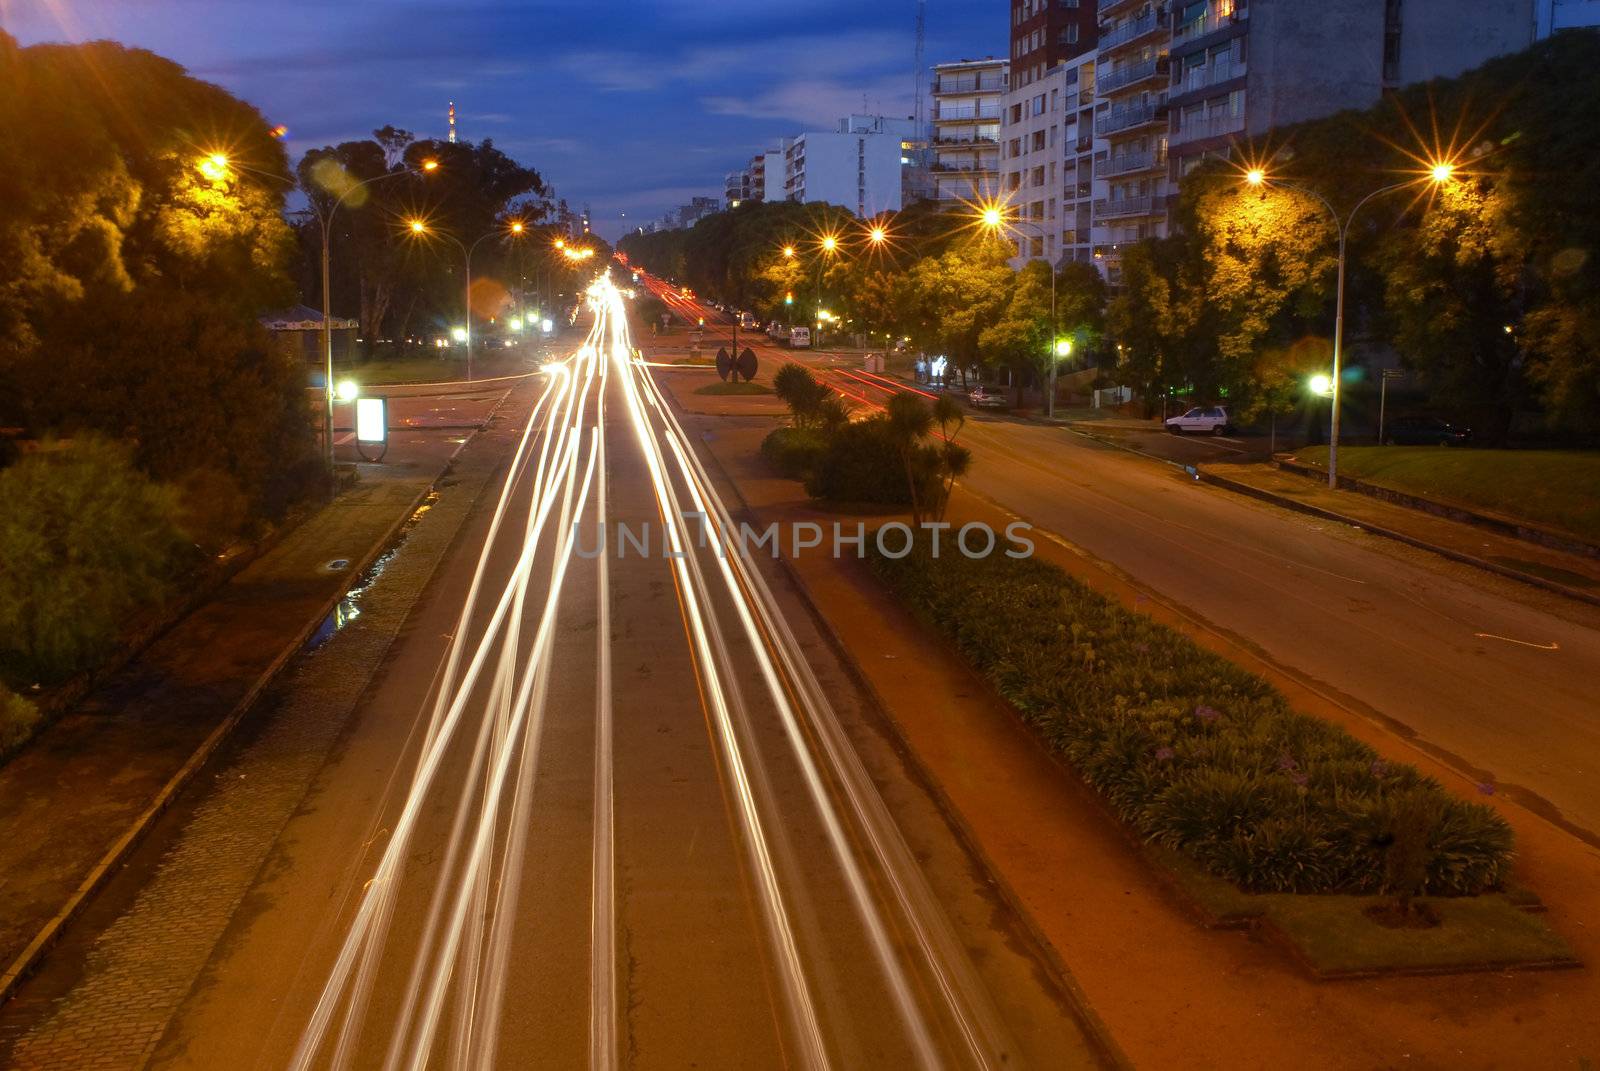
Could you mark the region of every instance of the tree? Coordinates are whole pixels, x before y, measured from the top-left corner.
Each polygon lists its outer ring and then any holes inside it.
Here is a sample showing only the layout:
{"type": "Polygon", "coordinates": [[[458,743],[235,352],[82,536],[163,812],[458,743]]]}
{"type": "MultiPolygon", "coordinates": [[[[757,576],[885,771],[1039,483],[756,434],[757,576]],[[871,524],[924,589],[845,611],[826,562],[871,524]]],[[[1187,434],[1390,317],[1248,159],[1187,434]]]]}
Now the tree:
{"type": "Polygon", "coordinates": [[[1385,322],[1406,364],[1422,372],[1442,403],[1471,415],[1490,442],[1503,442],[1517,406],[1524,396],[1523,364],[1515,327],[1525,314],[1527,293],[1525,235],[1507,220],[1508,201],[1488,182],[1465,180],[1440,189],[1425,208],[1418,226],[1387,242],[1383,260],[1386,294],[1385,322]]]}
{"type": "Polygon", "coordinates": [[[0,422],[21,424],[36,434],[98,432],[131,443],[138,466],[165,480],[197,468],[222,468],[261,512],[276,513],[301,489],[313,463],[302,368],[272,353],[256,319],[264,310],[287,303],[293,292],[285,269],[293,243],[281,213],[288,175],[283,149],[255,109],[154,54],[107,43],[19,47],[0,34],[0,134],[9,144],[49,146],[51,151],[21,153],[0,172],[0,255],[20,267],[0,288],[0,422]],[[211,151],[283,181],[243,181],[241,171],[204,164],[211,151]]]}
{"type": "Polygon", "coordinates": [[[1172,307],[1173,278],[1157,244],[1148,242],[1131,245],[1123,255],[1120,291],[1107,305],[1107,331],[1117,342],[1119,374],[1148,404],[1153,398],[1166,392],[1173,380],[1174,368],[1173,354],[1178,347],[1172,307]]]}
{"type": "Polygon", "coordinates": [[[933,505],[925,501],[924,487],[928,470],[926,447],[923,441],[931,431],[934,424],[934,414],[918,395],[902,390],[891,396],[885,407],[890,435],[904,468],[914,524],[921,527],[925,507],[933,505]]]}
{"type": "Polygon", "coordinates": [[[910,321],[912,339],[927,352],[943,352],[965,373],[966,368],[984,361],[983,332],[1002,318],[1010,301],[1015,275],[1007,262],[1012,252],[1008,244],[994,237],[980,236],[918,261],[910,272],[915,305],[910,321]]]}

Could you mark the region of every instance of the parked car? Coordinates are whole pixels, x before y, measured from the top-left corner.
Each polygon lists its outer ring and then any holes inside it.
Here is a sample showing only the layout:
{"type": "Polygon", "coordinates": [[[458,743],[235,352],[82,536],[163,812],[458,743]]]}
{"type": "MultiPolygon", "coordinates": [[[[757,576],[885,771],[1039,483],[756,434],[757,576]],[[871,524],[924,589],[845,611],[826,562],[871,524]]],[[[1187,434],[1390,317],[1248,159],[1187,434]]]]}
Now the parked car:
{"type": "Polygon", "coordinates": [[[792,327],[789,332],[788,340],[790,348],[811,348],[811,337],[809,328],[803,327],[792,327]]]}
{"type": "Polygon", "coordinates": [[[1383,443],[1390,445],[1432,445],[1451,446],[1463,444],[1471,439],[1471,429],[1436,418],[1422,417],[1403,418],[1391,420],[1385,429],[1383,443]]]}
{"type": "Polygon", "coordinates": [[[1009,402],[1003,393],[985,391],[982,386],[977,386],[968,395],[968,402],[975,408],[1005,409],[1009,407],[1009,402]]]}
{"type": "Polygon", "coordinates": [[[1233,430],[1226,407],[1218,406],[1202,406],[1193,408],[1181,415],[1169,418],[1165,422],[1166,430],[1174,434],[1193,433],[1209,433],[1219,435],[1225,434],[1233,430]]]}

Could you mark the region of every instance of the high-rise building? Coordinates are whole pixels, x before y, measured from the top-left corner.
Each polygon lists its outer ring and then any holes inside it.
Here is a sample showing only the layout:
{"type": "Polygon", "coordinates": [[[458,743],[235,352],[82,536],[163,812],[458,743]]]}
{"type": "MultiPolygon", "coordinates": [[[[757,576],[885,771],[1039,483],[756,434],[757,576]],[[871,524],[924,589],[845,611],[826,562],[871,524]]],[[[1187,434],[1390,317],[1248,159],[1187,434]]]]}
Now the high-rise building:
{"type": "Polygon", "coordinates": [[[1041,78],[1057,65],[1094,49],[1097,35],[1096,0],[1010,0],[1011,14],[1010,50],[1010,84],[1012,88],[1024,87],[1041,78]]]}
{"type": "Polygon", "coordinates": [[[1001,100],[1008,90],[1009,64],[1005,59],[985,58],[933,65],[931,132],[933,195],[940,203],[994,196],[998,191],[999,124],[1001,100]]]}
{"type": "Polygon", "coordinates": [[[1003,100],[1000,151],[1001,193],[1017,221],[1018,256],[1013,263],[1018,269],[1029,259],[1042,258],[1054,262],[1091,259],[1091,202],[1096,141],[1093,134],[1095,56],[1090,51],[1059,63],[1029,84],[1013,88],[1003,100]]]}
{"type": "Polygon", "coordinates": [[[1097,54],[1095,135],[1105,140],[1103,155],[1096,154],[1096,196],[1093,209],[1096,253],[1113,279],[1116,275],[1115,249],[1122,244],[1165,233],[1167,198],[1170,187],[1167,163],[1169,124],[1166,104],[1171,28],[1165,4],[1157,5],[1145,0],[1101,0],[1097,54]]]}
{"type": "MultiPolygon", "coordinates": [[[[803,202],[823,202],[845,206],[863,218],[900,209],[903,203],[904,144],[914,136],[914,121],[866,115],[854,115],[841,119],[835,131],[801,133],[786,143],[783,156],[784,192],[788,199],[803,202]]],[[[773,184],[769,170],[766,185],[773,184]]]]}

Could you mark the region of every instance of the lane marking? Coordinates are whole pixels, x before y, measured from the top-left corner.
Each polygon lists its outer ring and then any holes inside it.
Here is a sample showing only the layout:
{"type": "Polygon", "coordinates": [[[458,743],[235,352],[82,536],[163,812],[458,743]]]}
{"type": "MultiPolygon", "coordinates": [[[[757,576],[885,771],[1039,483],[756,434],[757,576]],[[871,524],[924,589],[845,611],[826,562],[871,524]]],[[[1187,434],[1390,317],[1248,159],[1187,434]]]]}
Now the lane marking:
{"type": "Polygon", "coordinates": [[[1474,636],[1480,638],[1496,639],[1508,643],[1540,650],[1551,651],[1559,651],[1559,643],[1553,642],[1546,644],[1524,641],[1485,632],[1475,632],[1474,636]]]}

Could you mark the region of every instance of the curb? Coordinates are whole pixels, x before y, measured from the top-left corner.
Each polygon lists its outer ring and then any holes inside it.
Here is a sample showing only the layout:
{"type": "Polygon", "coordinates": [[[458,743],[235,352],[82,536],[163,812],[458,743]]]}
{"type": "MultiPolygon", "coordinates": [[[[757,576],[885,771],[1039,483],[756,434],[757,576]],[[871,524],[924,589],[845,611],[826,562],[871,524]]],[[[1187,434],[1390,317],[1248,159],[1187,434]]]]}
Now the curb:
{"type": "Polygon", "coordinates": [[[1287,497],[1200,469],[1195,469],[1196,478],[1229,491],[1323,519],[1352,526],[1368,532],[1430,552],[1442,557],[1483,570],[1588,604],[1600,606],[1600,595],[1580,590],[1468,554],[1443,547],[1392,529],[1370,523],[1287,497]]]}
{"type": "MultiPolygon", "coordinates": [[[[1071,1004],[1072,1011],[1089,1040],[1108,1067],[1127,1069],[1133,1066],[1093,1007],[1053,943],[1035,922],[1021,900],[944,789],[910,745],[875,686],[813,598],[808,587],[787,559],[778,559],[791,585],[842,667],[865,696],[874,716],[891,740],[898,755],[928,793],[966,851],[982,866],[990,887],[1015,916],[1039,949],[1043,966],[1071,1004]]],[[[713,450],[706,453],[726,484],[731,487],[745,515],[755,515],[741,489],[713,450]]]]}
{"type": "MultiPolygon", "coordinates": [[[[155,795],[154,799],[102,856],[54,916],[43,925],[20,954],[0,974],[0,1006],[5,1004],[41,961],[53,945],[175,799],[237,727],[267,687],[299,653],[305,643],[369,567],[387,549],[401,529],[452,468],[461,451],[477,437],[475,432],[458,445],[438,472],[413,498],[405,510],[346,572],[340,586],[273,659],[219,723],[155,795]]],[[[500,409],[498,404],[485,421],[485,427],[500,409]]]]}
{"type": "MultiPolygon", "coordinates": [[[[1423,495],[1405,492],[1357,478],[1339,475],[1338,482],[1341,488],[1418,511],[1483,528],[1500,535],[1571,554],[1589,557],[1600,557],[1600,545],[1537,525],[1455,504],[1423,495]]],[[[1298,461],[1277,457],[1271,461],[1279,470],[1326,483],[1327,471],[1298,461]]]]}

